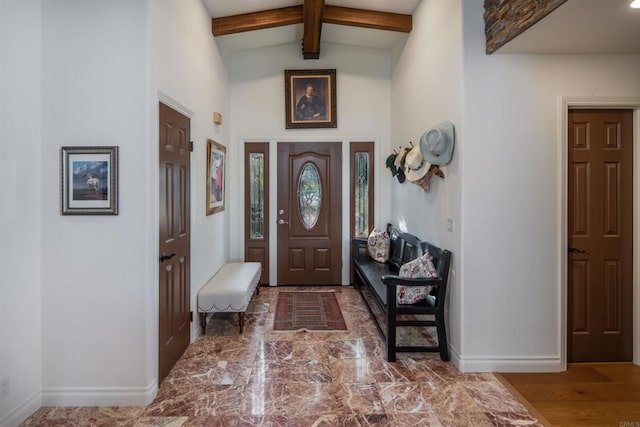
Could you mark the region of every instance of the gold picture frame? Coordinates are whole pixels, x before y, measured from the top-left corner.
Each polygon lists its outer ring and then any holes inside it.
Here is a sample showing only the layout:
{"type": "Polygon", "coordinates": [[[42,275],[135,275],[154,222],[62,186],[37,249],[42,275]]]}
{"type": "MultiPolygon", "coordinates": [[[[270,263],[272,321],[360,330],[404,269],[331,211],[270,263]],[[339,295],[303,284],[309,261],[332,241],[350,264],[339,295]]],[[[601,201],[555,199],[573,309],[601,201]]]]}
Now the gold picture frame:
{"type": "Polygon", "coordinates": [[[206,198],[206,215],[208,216],[223,211],[225,207],[226,157],[226,147],[208,138],[207,143],[207,175],[206,198]]]}
{"type": "Polygon", "coordinates": [[[327,69],[325,70],[285,70],[285,101],[286,129],[305,128],[337,128],[336,95],[336,69],[327,69]]]}

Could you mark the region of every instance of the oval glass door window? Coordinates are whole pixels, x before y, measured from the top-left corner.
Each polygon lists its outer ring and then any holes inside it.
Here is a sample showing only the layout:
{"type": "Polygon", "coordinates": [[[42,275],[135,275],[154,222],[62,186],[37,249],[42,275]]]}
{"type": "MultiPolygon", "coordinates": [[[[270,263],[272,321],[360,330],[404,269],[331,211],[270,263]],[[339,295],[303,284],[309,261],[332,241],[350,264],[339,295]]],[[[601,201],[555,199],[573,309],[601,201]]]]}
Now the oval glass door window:
{"type": "Polygon", "coordinates": [[[320,178],[317,168],[311,163],[306,163],[303,168],[299,177],[298,188],[298,208],[301,221],[304,227],[309,230],[313,228],[317,223],[320,213],[322,198],[322,190],[320,178]]]}

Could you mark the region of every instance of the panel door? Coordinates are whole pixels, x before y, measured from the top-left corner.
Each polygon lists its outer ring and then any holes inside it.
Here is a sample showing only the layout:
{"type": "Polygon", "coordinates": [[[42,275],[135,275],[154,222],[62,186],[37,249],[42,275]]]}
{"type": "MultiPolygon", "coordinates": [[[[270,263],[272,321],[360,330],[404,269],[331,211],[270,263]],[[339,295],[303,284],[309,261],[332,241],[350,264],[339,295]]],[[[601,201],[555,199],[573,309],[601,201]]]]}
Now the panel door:
{"type": "Polygon", "coordinates": [[[190,171],[190,119],[163,104],[160,104],[159,155],[159,365],[159,383],[164,379],[189,344],[190,338],[190,171]]]}
{"type": "Polygon", "coordinates": [[[632,359],[633,203],[633,165],[632,110],[571,110],[569,114],[568,239],[568,362],[627,361],[632,359]]]}
{"type": "Polygon", "coordinates": [[[324,285],[331,284],[341,284],[342,258],[342,233],[341,144],[324,142],[306,142],[302,143],[279,143],[278,148],[277,239],[278,284],[324,285]]]}

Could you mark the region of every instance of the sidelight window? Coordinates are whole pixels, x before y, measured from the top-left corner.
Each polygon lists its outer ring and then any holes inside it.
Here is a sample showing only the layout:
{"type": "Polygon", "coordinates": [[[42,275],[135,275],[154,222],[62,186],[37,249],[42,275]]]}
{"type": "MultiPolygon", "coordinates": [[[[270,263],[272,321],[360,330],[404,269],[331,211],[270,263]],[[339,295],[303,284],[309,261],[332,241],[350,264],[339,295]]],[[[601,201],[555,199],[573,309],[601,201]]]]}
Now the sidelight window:
{"type": "Polygon", "coordinates": [[[351,142],[351,168],[352,172],[351,177],[351,237],[367,237],[373,228],[373,177],[372,173],[373,169],[373,142],[351,142]]]}
{"type": "Polygon", "coordinates": [[[250,231],[249,235],[251,239],[264,238],[265,213],[264,162],[264,153],[249,153],[249,165],[250,199],[249,203],[250,207],[250,214],[249,225],[250,231]]]}

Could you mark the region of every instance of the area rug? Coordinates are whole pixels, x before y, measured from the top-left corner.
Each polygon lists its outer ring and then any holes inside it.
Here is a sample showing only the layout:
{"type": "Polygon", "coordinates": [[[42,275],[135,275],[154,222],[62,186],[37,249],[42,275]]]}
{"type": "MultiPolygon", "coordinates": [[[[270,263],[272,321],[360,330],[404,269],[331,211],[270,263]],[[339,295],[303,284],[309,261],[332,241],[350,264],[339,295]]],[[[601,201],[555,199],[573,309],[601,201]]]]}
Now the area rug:
{"type": "Polygon", "coordinates": [[[334,292],[279,292],[274,322],[274,331],[304,331],[308,332],[317,331],[341,331],[348,330],[334,292]]]}

